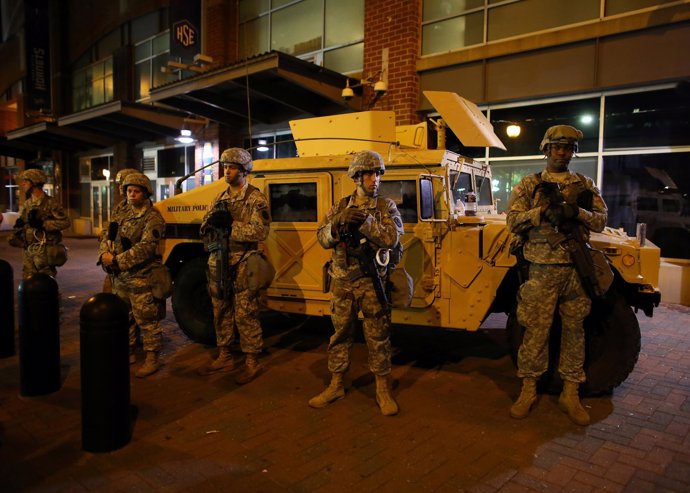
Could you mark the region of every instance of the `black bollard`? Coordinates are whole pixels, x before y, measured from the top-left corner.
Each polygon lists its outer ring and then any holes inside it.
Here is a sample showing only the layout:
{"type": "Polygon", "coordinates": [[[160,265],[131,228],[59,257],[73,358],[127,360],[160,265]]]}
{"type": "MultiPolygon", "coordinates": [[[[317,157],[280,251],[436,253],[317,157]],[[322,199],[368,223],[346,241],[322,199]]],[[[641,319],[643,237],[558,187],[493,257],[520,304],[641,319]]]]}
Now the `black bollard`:
{"type": "Polygon", "coordinates": [[[11,266],[7,261],[0,259],[0,314],[2,314],[2,321],[0,321],[0,358],[5,358],[15,355],[15,344],[14,340],[15,324],[14,299],[13,271],[11,266]]]}
{"type": "Polygon", "coordinates": [[[21,282],[18,290],[19,312],[19,352],[20,374],[20,394],[24,396],[36,396],[55,392],[61,388],[60,359],[59,314],[58,288],[57,283],[51,276],[37,272],[21,282]]]}
{"type": "Polygon", "coordinates": [[[80,314],[81,391],[82,403],[82,449],[91,452],[109,452],[122,447],[130,441],[130,408],[129,339],[128,332],[129,318],[127,305],[116,295],[109,293],[99,293],[92,297],[82,306],[80,314]]]}

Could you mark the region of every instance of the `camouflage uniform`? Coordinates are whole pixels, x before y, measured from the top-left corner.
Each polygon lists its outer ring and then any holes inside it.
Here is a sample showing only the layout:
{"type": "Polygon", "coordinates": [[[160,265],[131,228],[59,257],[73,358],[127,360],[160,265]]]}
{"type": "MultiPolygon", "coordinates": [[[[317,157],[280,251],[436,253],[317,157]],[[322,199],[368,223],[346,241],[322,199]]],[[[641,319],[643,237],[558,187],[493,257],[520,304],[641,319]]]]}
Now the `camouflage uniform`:
{"type": "Polygon", "coordinates": [[[229,186],[215,198],[203,220],[201,228],[201,235],[208,229],[207,219],[221,201],[233,218],[229,242],[229,263],[228,272],[236,271],[232,285],[232,296],[226,300],[216,298],[216,282],[218,274],[216,268],[216,260],[213,254],[209,257],[207,274],[213,307],[217,344],[218,348],[228,348],[234,339],[234,326],[238,329],[242,352],[246,354],[259,354],[263,346],[262,330],[259,320],[259,294],[248,289],[247,274],[247,257],[258,250],[258,242],[263,241],[267,238],[271,220],[266,197],[254,186],[246,184],[239,192],[232,192],[229,186]]]}
{"type": "MultiPolygon", "coordinates": [[[[107,239],[107,233],[101,236],[99,251],[99,257],[108,252],[115,254],[116,265],[112,292],[129,304],[134,319],[142,331],[144,350],[159,352],[162,346],[162,330],[158,324],[164,312],[165,300],[154,299],[149,282],[149,275],[152,269],[161,265],[161,260],[157,253],[158,244],[165,230],[165,223],[159,211],[147,200],[139,211],[129,206],[123,209],[123,213],[116,218],[119,225],[117,236],[111,248],[107,239]]],[[[134,332],[130,329],[130,347],[134,346],[134,332]]]]}
{"type": "Polygon", "coordinates": [[[333,280],[331,307],[331,316],[335,331],[329,342],[328,351],[328,368],[331,373],[344,373],[350,364],[350,349],[352,345],[358,313],[361,309],[363,316],[363,331],[369,352],[369,365],[371,372],[378,376],[386,376],[391,373],[390,308],[382,307],[377,297],[372,279],[363,275],[357,259],[346,254],[346,245],[332,234],[335,216],[347,207],[356,207],[368,213],[367,219],[359,228],[359,233],[378,248],[392,249],[397,243],[403,232],[403,225],[400,214],[393,200],[382,197],[373,197],[359,198],[353,195],[333,207],[319,226],[317,233],[318,242],[325,248],[333,249],[332,260],[329,273],[333,280]],[[386,207],[377,206],[377,201],[384,201],[386,207]]]}
{"type": "Polygon", "coordinates": [[[26,278],[35,273],[43,273],[54,277],[57,271],[55,266],[49,265],[46,253],[45,246],[59,244],[62,240],[61,230],[69,228],[71,223],[57,199],[44,194],[40,197],[32,196],[25,201],[18,216],[24,224],[20,231],[15,232],[9,239],[14,246],[23,246],[23,277],[26,278]],[[35,209],[38,211],[37,216],[43,220],[43,227],[38,230],[29,225],[29,212],[35,209]]]}
{"type": "MultiPolygon", "coordinates": [[[[529,279],[519,288],[517,313],[518,321],[527,329],[518,354],[518,376],[522,378],[537,378],[548,369],[548,339],[554,313],[557,305],[562,322],[561,354],[558,371],[564,381],[583,382],[586,378],[583,370],[584,352],[584,338],[583,321],[590,312],[591,301],[585,293],[568,253],[560,244],[552,247],[549,240],[559,233],[548,221],[542,219],[540,207],[542,196],[534,191],[540,181],[534,174],[525,177],[513,190],[509,203],[507,222],[511,232],[525,237],[524,256],[530,262],[529,279]]],[[[576,219],[591,231],[600,232],[604,229],[607,219],[607,208],[598,189],[590,178],[585,178],[585,184],[575,172],[556,173],[552,174],[545,170],[541,172],[541,182],[560,182],[566,202],[576,204],[577,196],[586,189],[593,192],[592,212],[580,208],[576,219]]]]}

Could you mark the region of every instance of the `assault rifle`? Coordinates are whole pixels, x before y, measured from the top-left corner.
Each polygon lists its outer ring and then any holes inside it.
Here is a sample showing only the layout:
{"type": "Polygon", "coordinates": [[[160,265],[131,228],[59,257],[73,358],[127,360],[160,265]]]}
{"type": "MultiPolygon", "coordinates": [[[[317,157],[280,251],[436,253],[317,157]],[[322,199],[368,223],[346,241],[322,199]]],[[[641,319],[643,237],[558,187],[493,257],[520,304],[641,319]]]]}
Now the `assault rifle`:
{"type": "Polygon", "coordinates": [[[360,269],[365,276],[371,278],[377,298],[382,307],[386,309],[391,309],[385,287],[375,260],[376,254],[369,241],[357,231],[353,231],[346,225],[340,235],[342,240],[345,242],[348,256],[355,257],[358,261],[360,269]]]}
{"type": "MultiPolygon", "coordinates": [[[[574,266],[586,293],[592,300],[603,297],[603,293],[600,292],[593,260],[590,252],[590,248],[586,240],[586,227],[574,219],[563,219],[557,224],[552,224],[557,232],[547,239],[552,246],[562,244],[569,253],[574,266]]],[[[537,187],[551,208],[567,203],[560,189],[560,184],[551,182],[541,182],[537,187]]],[[[589,199],[591,210],[591,191],[590,196],[585,202],[589,199]]],[[[582,200],[578,200],[578,205],[582,204],[582,200]]]]}
{"type": "MultiPolygon", "coordinates": [[[[207,229],[206,233],[208,236],[207,251],[215,256],[216,276],[216,293],[215,298],[228,300],[232,292],[232,286],[233,280],[229,274],[229,247],[228,243],[230,234],[231,222],[224,226],[212,224],[207,224],[207,229]]],[[[224,202],[218,202],[211,213],[211,215],[221,211],[227,212],[224,202]]]]}

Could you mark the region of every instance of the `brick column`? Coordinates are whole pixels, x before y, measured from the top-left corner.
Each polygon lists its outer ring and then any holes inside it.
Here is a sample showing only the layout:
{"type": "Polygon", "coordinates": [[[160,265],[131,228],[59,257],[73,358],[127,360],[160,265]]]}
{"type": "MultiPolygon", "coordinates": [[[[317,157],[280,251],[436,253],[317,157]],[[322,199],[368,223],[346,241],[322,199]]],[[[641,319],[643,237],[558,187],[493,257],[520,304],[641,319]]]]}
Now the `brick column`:
{"type": "MultiPolygon", "coordinates": [[[[377,74],[381,70],[383,49],[388,48],[388,92],[375,103],[374,108],[379,109],[396,111],[396,124],[414,124],[420,121],[417,112],[419,93],[419,79],[416,69],[416,62],[419,52],[421,34],[422,0],[365,0],[364,77],[377,74]]],[[[372,88],[366,87],[364,95],[365,101],[371,101],[374,95],[372,88]]]]}

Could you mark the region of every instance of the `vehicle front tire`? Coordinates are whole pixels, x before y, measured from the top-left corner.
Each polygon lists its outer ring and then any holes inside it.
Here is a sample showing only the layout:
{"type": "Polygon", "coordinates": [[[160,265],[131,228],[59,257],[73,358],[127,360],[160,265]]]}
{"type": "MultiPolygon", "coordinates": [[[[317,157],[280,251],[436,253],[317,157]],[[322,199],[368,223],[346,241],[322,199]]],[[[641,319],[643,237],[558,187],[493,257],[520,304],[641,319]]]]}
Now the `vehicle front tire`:
{"type": "Polygon", "coordinates": [[[194,341],[209,345],[216,345],[216,336],[213,321],[213,309],[208,291],[206,270],[207,266],[207,256],[201,256],[184,263],[180,269],[174,281],[173,287],[172,302],[173,311],[178,324],[187,337],[194,341]]]}

